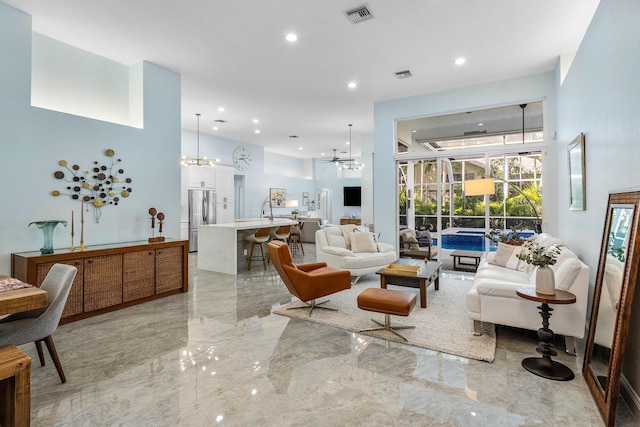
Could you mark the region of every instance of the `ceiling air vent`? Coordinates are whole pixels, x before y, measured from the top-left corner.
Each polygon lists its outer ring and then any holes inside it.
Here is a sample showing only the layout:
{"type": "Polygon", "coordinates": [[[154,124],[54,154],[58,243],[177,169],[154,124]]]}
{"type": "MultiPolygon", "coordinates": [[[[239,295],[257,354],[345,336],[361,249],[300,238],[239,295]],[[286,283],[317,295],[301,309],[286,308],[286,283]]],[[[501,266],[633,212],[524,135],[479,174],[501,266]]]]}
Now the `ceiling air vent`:
{"type": "Polygon", "coordinates": [[[215,120],[214,121],[214,122],[219,123],[225,123],[228,121],[221,119],[217,119],[215,120]]]}
{"type": "Polygon", "coordinates": [[[412,77],[412,74],[410,70],[403,70],[405,71],[396,72],[395,74],[396,78],[401,79],[412,77]]]}
{"type": "Polygon", "coordinates": [[[362,5],[344,12],[348,19],[354,24],[367,20],[374,18],[370,10],[369,11],[367,4],[362,5]]]}

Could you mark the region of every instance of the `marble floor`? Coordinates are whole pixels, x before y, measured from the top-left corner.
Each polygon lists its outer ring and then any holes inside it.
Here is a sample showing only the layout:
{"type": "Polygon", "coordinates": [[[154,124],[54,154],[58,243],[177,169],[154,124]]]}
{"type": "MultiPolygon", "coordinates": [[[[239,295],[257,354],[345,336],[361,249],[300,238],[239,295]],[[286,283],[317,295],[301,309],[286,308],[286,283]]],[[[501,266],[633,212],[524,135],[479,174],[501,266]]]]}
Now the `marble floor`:
{"type": "MultiPolygon", "coordinates": [[[[271,264],[265,272],[258,262],[251,271],[234,276],[196,270],[197,256],[190,255],[190,292],[60,326],[54,337],[68,381],[62,385],[48,356],[46,367],[40,367],[33,344],[20,347],[35,360],[32,373],[32,426],[459,426],[603,426],[600,415],[580,373],[581,355],[575,357],[563,354],[557,357],[577,374],[573,381],[557,382],[543,379],[526,372],[519,363],[523,357],[535,355],[536,333],[503,327],[497,329],[498,342],[495,363],[481,362],[376,339],[330,327],[271,314],[272,306],[292,300],[271,264]]],[[[295,262],[314,262],[313,245],[307,244],[304,260],[297,254],[295,262]]],[[[634,425],[632,418],[622,416],[617,425],[634,425]]]]}

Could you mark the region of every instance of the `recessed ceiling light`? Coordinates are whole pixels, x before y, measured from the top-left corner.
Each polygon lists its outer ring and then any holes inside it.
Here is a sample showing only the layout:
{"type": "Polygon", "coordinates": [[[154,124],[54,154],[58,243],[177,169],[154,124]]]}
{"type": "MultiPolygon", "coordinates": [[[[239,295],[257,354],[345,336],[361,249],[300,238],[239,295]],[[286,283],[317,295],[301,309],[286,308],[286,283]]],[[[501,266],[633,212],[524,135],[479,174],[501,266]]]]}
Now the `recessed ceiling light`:
{"type": "Polygon", "coordinates": [[[214,125],[213,130],[217,130],[216,131],[219,129],[216,125],[215,127],[214,125]]]}
{"type": "Polygon", "coordinates": [[[321,156],[325,156],[325,153],[323,152],[322,151],[321,156]]]}
{"type": "Polygon", "coordinates": [[[463,65],[466,61],[466,59],[462,57],[458,57],[460,58],[455,59],[454,64],[457,65],[463,65]]]}
{"type": "Polygon", "coordinates": [[[348,84],[348,88],[353,89],[357,87],[357,83],[355,82],[349,82],[348,84]]]}
{"type": "Polygon", "coordinates": [[[303,150],[303,147],[299,147],[299,150],[303,150]]]}
{"type": "Polygon", "coordinates": [[[254,133],[258,134],[261,132],[259,131],[261,130],[257,129],[253,131],[255,132],[254,133]]]}
{"type": "Polygon", "coordinates": [[[478,126],[484,126],[484,123],[478,123],[478,126]]]}
{"type": "Polygon", "coordinates": [[[253,123],[255,124],[259,123],[259,119],[255,118],[254,120],[253,118],[253,123]]]}
{"type": "Polygon", "coordinates": [[[412,130],[412,133],[416,133],[417,131],[416,130],[412,130]]]}
{"type": "Polygon", "coordinates": [[[224,112],[225,111],[224,107],[219,107],[216,109],[220,112],[224,112]]]}
{"type": "Polygon", "coordinates": [[[286,40],[290,42],[294,42],[297,41],[298,38],[296,34],[292,33],[290,33],[286,35],[286,40]]]}
{"type": "Polygon", "coordinates": [[[348,141],[346,141],[346,145],[350,145],[350,142],[348,141]]]}

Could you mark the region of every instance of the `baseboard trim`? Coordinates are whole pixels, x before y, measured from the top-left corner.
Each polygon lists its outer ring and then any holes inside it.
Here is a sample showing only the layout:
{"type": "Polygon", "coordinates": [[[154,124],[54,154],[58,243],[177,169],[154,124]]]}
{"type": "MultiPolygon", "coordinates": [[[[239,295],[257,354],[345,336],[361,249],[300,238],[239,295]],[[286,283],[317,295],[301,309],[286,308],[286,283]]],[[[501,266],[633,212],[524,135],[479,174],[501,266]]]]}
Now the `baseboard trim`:
{"type": "Polygon", "coordinates": [[[640,420],[640,397],[632,387],[624,375],[621,375],[621,380],[620,395],[624,400],[636,421],[640,420]]]}

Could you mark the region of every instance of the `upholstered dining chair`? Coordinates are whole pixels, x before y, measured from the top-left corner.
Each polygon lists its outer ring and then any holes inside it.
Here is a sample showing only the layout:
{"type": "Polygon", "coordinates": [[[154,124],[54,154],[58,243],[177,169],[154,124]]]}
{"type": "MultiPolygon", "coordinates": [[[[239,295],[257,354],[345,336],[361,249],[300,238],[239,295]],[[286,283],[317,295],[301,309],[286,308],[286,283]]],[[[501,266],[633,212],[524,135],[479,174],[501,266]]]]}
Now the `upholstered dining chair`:
{"type": "Polygon", "coordinates": [[[289,307],[288,309],[310,308],[309,317],[315,308],[321,308],[336,311],[336,309],[321,306],[329,301],[316,302],[317,299],[350,288],[351,284],[350,273],[345,270],[339,270],[327,267],[325,262],[303,264],[297,265],[293,263],[288,245],[280,241],[271,241],[268,245],[271,261],[290,293],[301,300],[306,305],[295,307],[289,307]]]}
{"type": "Polygon", "coordinates": [[[251,247],[249,256],[248,261],[248,265],[247,269],[250,271],[255,246],[259,245],[260,247],[264,268],[266,271],[266,263],[267,265],[263,244],[268,242],[270,238],[271,230],[270,226],[265,228],[260,228],[254,233],[246,237],[247,241],[251,242],[251,247]]]}
{"type": "Polygon", "coordinates": [[[72,285],[77,272],[76,267],[63,264],[54,264],[46,276],[40,288],[48,292],[48,302],[45,308],[10,315],[0,320],[0,345],[10,344],[19,345],[35,342],[41,366],[45,365],[42,343],[44,340],[62,383],[67,381],[53,341],[52,335],[57,328],[72,285]]]}

